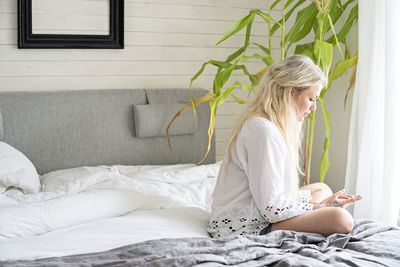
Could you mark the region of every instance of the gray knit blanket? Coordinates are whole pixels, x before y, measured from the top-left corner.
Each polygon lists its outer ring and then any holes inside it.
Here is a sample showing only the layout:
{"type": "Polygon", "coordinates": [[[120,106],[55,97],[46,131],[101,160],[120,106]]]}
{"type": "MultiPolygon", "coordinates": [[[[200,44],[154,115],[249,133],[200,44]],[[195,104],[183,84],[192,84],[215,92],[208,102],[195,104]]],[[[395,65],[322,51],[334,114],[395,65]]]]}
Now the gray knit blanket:
{"type": "Polygon", "coordinates": [[[162,267],[169,266],[269,266],[388,266],[400,266],[400,228],[369,220],[356,220],[354,230],[348,234],[335,234],[328,237],[324,237],[318,234],[305,233],[290,231],[275,231],[263,236],[243,236],[219,239],[205,238],[188,238],[152,240],[122,247],[103,252],[42,259],[27,261],[0,262],[0,266],[158,266],[162,267]]]}

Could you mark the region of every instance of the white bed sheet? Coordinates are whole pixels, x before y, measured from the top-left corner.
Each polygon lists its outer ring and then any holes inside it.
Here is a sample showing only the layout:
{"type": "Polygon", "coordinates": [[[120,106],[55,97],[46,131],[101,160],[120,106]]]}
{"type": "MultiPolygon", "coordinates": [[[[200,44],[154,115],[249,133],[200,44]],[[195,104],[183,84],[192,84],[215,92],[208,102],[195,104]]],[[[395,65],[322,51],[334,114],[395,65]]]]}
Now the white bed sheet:
{"type": "Polygon", "coordinates": [[[208,237],[207,227],[211,202],[211,196],[221,162],[215,164],[198,166],[191,164],[160,166],[117,166],[83,167],[53,172],[41,177],[42,192],[30,195],[23,195],[16,191],[0,195],[0,261],[9,260],[27,260],[50,257],[71,255],[103,251],[152,239],[190,237],[208,237]]]}
{"type": "Polygon", "coordinates": [[[17,238],[6,240],[0,240],[0,260],[30,260],[35,259],[80,254],[104,251],[123,246],[153,239],[168,238],[195,237],[209,237],[206,228],[208,223],[209,213],[201,208],[175,208],[155,210],[141,210],[132,212],[123,216],[108,218],[76,226],[50,232],[42,235],[17,238]]]}

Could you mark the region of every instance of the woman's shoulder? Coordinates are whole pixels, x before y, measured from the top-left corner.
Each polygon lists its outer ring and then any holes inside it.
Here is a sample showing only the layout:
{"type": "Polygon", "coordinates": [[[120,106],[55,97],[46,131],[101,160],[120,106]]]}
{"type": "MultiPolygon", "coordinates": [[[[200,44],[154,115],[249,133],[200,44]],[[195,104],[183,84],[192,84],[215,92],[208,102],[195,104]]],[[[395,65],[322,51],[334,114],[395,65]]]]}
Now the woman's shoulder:
{"type": "Polygon", "coordinates": [[[272,122],[266,118],[260,117],[253,117],[246,120],[238,136],[238,144],[250,144],[254,143],[258,146],[262,146],[262,144],[274,144],[280,147],[285,147],[285,142],[281,133],[276,125],[272,122]]]}
{"type": "Polygon", "coordinates": [[[279,134],[280,136],[280,132],[277,126],[272,122],[266,118],[260,117],[255,117],[247,119],[243,125],[243,129],[245,130],[254,131],[261,131],[266,133],[275,134],[279,134]]]}

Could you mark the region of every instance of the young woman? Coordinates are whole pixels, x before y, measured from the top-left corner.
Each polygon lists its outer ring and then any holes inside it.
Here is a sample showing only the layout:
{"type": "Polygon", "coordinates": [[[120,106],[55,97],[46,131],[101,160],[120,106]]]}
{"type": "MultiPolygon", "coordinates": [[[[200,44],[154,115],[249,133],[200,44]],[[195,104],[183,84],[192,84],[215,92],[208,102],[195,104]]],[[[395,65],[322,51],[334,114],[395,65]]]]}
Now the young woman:
{"type": "Polygon", "coordinates": [[[334,194],[326,184],[316,183],[299,188],[299,180],[298,176],[302,121],[312,111],[316,109],[316,101],[326,80],[321,70],[310,58],[300,55],[295,55],[287,58],[280,63],[271,66],[260,83],[253,98],[233,129],[213,195],[212,212],[208,230],[213,237],[221,237],[246,234],[261,235],[276,230],[289,230],[319,233],[326,236],[335,233],[349,233],[353,227],[353,218],[345,208],[362,197],[345,194],[343,190],[334,194]]]}

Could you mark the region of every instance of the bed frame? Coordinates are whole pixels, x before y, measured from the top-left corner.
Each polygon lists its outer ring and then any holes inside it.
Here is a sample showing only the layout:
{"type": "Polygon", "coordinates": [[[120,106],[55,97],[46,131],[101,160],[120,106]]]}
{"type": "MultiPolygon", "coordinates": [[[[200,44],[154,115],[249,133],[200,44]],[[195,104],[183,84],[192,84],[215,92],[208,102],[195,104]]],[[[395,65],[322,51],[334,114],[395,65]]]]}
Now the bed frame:
{"type": "MultiPolygon", "coordinates": [[[[157,89],[147,90],[135,89],[119,90],[102,90],[35,92],[0,92],[0,140],[12,145],[26,155],[33,163],[41,175],[54,170],[83,166],[114,165],[157,165],[187,163],[195,163],[201,160],[206,148],[207,140],[208,123],[210,112],[208,104],[199,104],[197,117],[189,110],[185,111],[171,127],[172,153],[169,149],[165,132],[167,124],[178,109],[190,102],[188,90],[182,89],[157,89]]],[[[213,140],[210,152],[204,163],[215,163],[215,144],[213,140]]],[[[207,90],[192,90],[192,94],[195,98],[205,95],[207,90]]]]}

